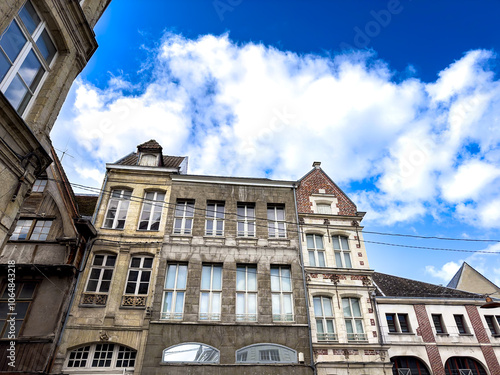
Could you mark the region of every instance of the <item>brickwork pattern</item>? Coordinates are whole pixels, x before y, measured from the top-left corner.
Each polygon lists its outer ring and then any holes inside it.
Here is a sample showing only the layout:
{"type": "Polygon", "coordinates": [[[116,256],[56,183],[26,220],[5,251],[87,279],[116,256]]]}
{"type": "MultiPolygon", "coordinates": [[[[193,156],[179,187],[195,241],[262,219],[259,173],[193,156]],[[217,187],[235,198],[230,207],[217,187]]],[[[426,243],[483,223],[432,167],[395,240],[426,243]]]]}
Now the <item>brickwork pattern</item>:
{"type": "Polygon", "coordinates": [[[320,189],[324,189],[326,194],[334,195],[338,200],[337,206],[339,209],[339,215],[355,216],[357,211],[356,207],[340,189],[330,179],[321,169],[315,169],[310,173],[300,182],[300,186],[297,190],[297,201],[299,213],[313,213],[309,197],[313,194],[318,194],[320,189]]]}
{"type": "Polygon", "coordinates": [[[427,356],[428,355],[432,370],[433,375],[445,375],[445,371],[439,351],[438,347],[433,345],[426,345],[427,356]]]}
{"type": "Polygon", "coordinates": [[[421,335],[425,343],[432,343],[436,342],[428,317],[425,305],[414,305],[414,308],[419,326],[418,329],[419,335],[421,335]]]}
{"type": "Polygon", "coordinates": [[[493,348],[490,346],[481,346],[481,349],[485,358],[490,374],[495,375],[500,375],[500,367],[497,356],[496,355],[493,348]]]}

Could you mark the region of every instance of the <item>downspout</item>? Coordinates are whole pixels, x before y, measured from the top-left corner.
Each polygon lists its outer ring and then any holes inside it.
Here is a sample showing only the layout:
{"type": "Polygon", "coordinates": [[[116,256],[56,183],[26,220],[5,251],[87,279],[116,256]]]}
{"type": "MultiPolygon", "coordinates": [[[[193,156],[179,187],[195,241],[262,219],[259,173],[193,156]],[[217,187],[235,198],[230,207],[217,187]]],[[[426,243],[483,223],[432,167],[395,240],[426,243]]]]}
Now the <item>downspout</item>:
{"type": "Polygon", "coordinates": [[[313,370],[314,375],[316,375],[317,371],[314,363],[314,359],[312,343],[312,339],[311,320],[309,312],[309,299],[307,286],[306,281],[305,271],[303,259],[301,234],[299,221],[297,201],[296,194],[296,185],[294,182],[293,186],[294,200],[297,226],[297,230],[299,249],[299,256],[302,273],[304,293],[305,293],[306,311],[308,325],[309,337],[310,355],[311,361],[310,366],[313,370]]]}
{"type": "Polygon", "coordinates": [[[104,190],[106,186],[108,178],[108,169],[106,169],[104,180],[97,204],[96,205],[95,211],[91,221],[92,224],[95,225],[96,220],[100,207],[104,193],[104,190]]]}
{"type": "MultiPolygon", "coordinates": [[[[379,311],[378,310],[376,298],[376,293],[374,289],[371,294],[372,304],[373,306],[376,319],[378,335],[379,337],[379,343],[382,347],[384,344],[384,340],[380,323],[379,311]]],[[[386,364],[385,363],[383,363],[383,367],[385,373],[386,364]]],[[[376,285],[375,283],[375,287],[378,288],[376,285]]],[[[389,357],[389,353],[387,353],[388,355],[389,357]]]]}

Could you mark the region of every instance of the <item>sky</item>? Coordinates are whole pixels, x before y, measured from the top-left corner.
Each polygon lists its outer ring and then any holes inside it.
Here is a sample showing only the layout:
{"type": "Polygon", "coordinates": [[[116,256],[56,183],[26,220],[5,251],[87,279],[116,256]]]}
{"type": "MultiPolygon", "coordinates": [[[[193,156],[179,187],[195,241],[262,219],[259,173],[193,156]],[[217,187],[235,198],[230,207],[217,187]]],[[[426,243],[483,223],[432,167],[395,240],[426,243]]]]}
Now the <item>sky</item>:
{"type": "Polygon", "coordinates": [[[137,145],[154,138],[163,146],[164,154],[189,156],[189,173],[297,180],[310,170],[313,161],[322,161],[321,167],[366,214],[363,224],[366,232],[379,232],[391,235],[364,234],[370,265],[376,271],[428,282],[446,285],[464,261],[500,286],[500,82],[499,1],[355,0],[113,0],[95,29],[99,48],[73,85],[51,134],[71,182],[95,188],[101,186],[106,165],[136,150],[137,145]],[[434,237],[426,239],[393,234],[434,237]]]}

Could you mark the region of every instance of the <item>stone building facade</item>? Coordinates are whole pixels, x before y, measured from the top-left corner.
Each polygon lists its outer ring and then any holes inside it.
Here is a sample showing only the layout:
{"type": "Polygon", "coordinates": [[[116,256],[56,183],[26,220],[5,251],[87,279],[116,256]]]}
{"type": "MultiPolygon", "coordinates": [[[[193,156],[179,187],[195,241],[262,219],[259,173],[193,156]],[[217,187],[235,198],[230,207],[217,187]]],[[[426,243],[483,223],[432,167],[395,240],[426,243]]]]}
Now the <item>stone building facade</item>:
{"type": "Polygon", "coordinates": [[[0,247],[10,237],[10,233],[25,198],[38,176],[44,173],[51,161],[51,145],[49,134],[73,81],[85,66],[98,46],[92,29],[103,12],[110,0],[63,1],[59,0],[7,0],[0,3],[0,177],[2,183],[0,187],[0,247]]]}

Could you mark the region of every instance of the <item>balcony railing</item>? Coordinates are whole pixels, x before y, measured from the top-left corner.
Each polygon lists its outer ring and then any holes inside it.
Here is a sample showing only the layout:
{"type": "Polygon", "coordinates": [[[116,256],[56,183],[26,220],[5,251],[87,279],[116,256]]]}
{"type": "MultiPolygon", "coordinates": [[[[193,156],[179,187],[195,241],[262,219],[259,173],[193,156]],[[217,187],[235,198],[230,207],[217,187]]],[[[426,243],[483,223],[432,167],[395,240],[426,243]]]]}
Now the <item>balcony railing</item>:
{"type": "Polygon", "coordinates": [[[183,313],[181,312],[162,312],[161,315],[161,319],[168,320],[182,320],[183,318],[183,313]]]}
{"type": "Polygon", "coordinates": [[[318,333],[317,336],[317,340],[320,341],[338,341],[338,339],[337,334],[333,333],[318,333]]]}
{"type": "Polygon", "coordinates": [[[293,314],[273,314],[273,321],[276,322],[292,322],[294,321],[294,317],[293,314]]]}
{"type": "Polygon", "coordinates": [[[84,305],[105,306],[107,301],[107,295],[105,294],[83,293],[85,294],[82,295],[81,304],[84,305]]]}
{"type": "Polygon", "coordinates": [[[147,296],[124,295],[122,298],[122,307],[134,307],[143,308],[146,306],[147,296]]]}
{"type": "Polygon", "coordinates": [[[243,322],[256,322],[257,320],[257,314],[236,314],[236,321],[243,322]]]}
{"type": "Polygon", "coordinates": [[[367,335],[364,333],[347,333],[347,337],[348,341],[367,341],[367,335]]]}
{"type": "Polygon", "coordinates": [[[199,318],[199,320],[205,320],[216,321],[220,320],[221,316],[221,314],[219,313],[200,313],[199,318]]]}

